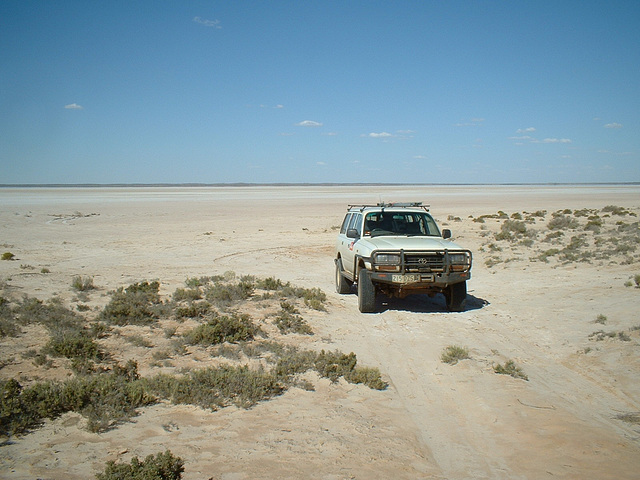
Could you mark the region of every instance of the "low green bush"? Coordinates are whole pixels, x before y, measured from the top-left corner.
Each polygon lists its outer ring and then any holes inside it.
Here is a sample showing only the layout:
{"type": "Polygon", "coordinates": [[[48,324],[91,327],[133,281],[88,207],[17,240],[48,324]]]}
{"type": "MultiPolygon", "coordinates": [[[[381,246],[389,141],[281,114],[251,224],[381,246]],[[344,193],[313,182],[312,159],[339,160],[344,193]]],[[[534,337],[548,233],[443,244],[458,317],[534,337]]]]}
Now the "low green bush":
{"type": "Polygon", "coordinates": [[[184,461],[179,457],[174,456],[168,449],[163,453],[158,453],[155,457],[152,455],[147,456],[142,462],[135,456],[129,464],[109,461],[103,473],[99,473],[95,476],[99,480],[180,480],[184,471],[184,461]]]}
{"type": "Polygon", "coordinates": [[[469,353],[467,348],[455,345],[446,347],[441,355],[441,362],[446,363],[453,365],[457,364],[461,360],[470,358],[469,353]]]}
{"type": "Polygon", "coordinates": [[[158,294],[159,288],[159,282],[155,281],[151,283],[147,282],[135,283],[126,288],[121,287],[112,293],[112,297],[109,303],[105,306],[100,315],[100,319],[108,323],[120,326],[129,325],[145,325],[156,322],[162,312],[162,303],[158,294]]]}
{"type": "Polygon", "coordinates": [[[274,323],[278,328],[280,332],[284,334],[293,333],[312,335],[313,331],[309,325],[299,314],[299,310],[293,305],[285,300],[280,302],[281,310],[276,315],[274,323]]]}
{"type": "Polygon", "coordinates": [[[230,315],[216,315],[209,319],[207,323],[200,325],[184,334],[185,341],[192,345],[213,345],[225,342],[236,342],[250,340],[259,332],[259,328],[252,322],[249,316],[245,314],[241,315],[234,313],[230,315]]]}
{"type": "Polygon", "coordinates": [[[498,374],[502,374],[509,375],[515,378],[524,379],[522,380],[528,381],[528,377],[522,370],[519,366],[517,366],[513,360],[509,360],[503,365],[499,364],[494,366],[494,372],[498,374]]]}
{"type": "Polygon", "coordinates": [[[75,276],[72,280],[72,288],[77,291],[82,292],[86,292],[95,289],[93,277],[89,277],[75,276]]]}
{"type": "Polygon", "coordinates": [[[579,222],[574,218],[566,216],[567,215],[554,214],[553,218],[548,222],[547,227],[551,230],[558,230],[575,229],[579,226],[579,222]]]}
{"type": "Polygon", "coordinates": [[[161,374],[144,380],[145,384],[151,392],[176,404],[191,404],[214,410],[233,404],[239,407],[248,408],[261,401],[281,394],[286,388],[279,377],[263,370],[253,370],[246,366],[234,366],[225,365],[217,367],[195,370],[184,376],[176,376],[161,374]]]}
{"type": "Polygon", "coordinates": [[[131,371],[138,369],[134,363],[111,372],[87,376],[78,376],[64,382],[45,381],[36,383],[26,388],[22,387],[20,383],[13,379],[0,381],[0,434],[8,436],[25,433],[37,426],[45,419],[53,419],[66,412],[75,411],[87,417],[89,430],[95,432],[105,431],[134,414],[137,407],[153,403],[156,399],[148,393],[138,379],[132,379],[131,371]]]}

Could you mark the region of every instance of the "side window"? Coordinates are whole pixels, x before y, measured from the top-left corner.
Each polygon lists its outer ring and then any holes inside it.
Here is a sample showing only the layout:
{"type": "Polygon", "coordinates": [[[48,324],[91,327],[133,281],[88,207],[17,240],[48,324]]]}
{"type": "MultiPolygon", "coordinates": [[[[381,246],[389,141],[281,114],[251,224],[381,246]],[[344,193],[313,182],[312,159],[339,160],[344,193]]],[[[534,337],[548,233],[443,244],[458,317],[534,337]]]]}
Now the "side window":
{"type": "Polygon", "coordinates": [[[353,213],[352,216],[347,228],[347,230],[350,229],[356,229],[358,233],[358,235],[361,235],[362,214],[358,213],[353,213]]]}
{"type": "Polygon", "coordinates": [[[432,217],[427,215],[426,220],[427,234],[433,236],[439,236],[440,234],[437,226],[435,222],[432,217]]]}
{"type": "Polygon", "coordinates": [[[353,215],[352,213],[347,213],[347,214],[344,219],[340,230],[340,234],[346,234],[347,229],[351,219],[353,215]]]}
{"type": "Polygon", "coordinates": [[[357,230],[358,234],[358,236],[362,236],[362,214],[356,214],[355,216],[354,214],[355,220],[355,225],[351,228],[355,228],[357,230]]]}

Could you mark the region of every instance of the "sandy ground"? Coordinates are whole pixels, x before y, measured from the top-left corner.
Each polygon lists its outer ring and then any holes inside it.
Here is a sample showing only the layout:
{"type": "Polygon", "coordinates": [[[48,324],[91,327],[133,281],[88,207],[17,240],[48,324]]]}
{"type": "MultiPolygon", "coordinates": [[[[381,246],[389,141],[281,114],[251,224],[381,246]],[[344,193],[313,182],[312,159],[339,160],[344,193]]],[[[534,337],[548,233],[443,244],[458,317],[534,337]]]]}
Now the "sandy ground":
{"type": "MultiPolygon", "coordinates": [[[[58,296],[73,306],[72,277],[80,275],[93,277],[98,290],[90,295],[89,304],[98,308],[108,301],[107,291],[142,280],[160,280],[162,293],[170,294],[189,277],[233,272],[281,279],[303,287],[319,287],[328,294],[328,312],[311,312],[307,318],[316,335],[298,339],[330,350],[355,351],[360,364],[379,368],[390,387],[384,391],[314,377],[315,392],[296,388],[247,410],[230,407],[215,412],[163,403],[143,409],[132,421],[100,435],[87,432],[81,415],[69,413],[22,437],[14,438],[0,446],[0,478],[84,480],[103,470],[106,460],[127,461],[168,449],[185,460],[184,479],[316,478],[320,479],[419,478],[448,479],[637,478],[640,471],[640,426],[619,416],[640,412],[640,319],[640,290],[629,282],[640,270],[640,262],[616,258],[589,262],[530,261],[537,245],[490,250],[489,244],[501,221],[492,218],[482,225],[470,219],[502,210],[508,213],[622,206],[640,214],[640,186],[424,186],[33,189],[0,188],[0,247],[15,254],[15,261],[0,261],[3,295],[58,296]],[[381,200],[430,202],[433,217],[453,230],[455,240],[474,251],[473,275],[468,285],[469,308],[461,313],[446,313],[442,298],[414,297],[382,303],[380,314],[359,314],[355,295],[337,295],[333,283],[333,243],[348,203],[375,203],[381,200]],[[449,366],[439,356],[448,345],[467,346],[471,358],[449,366]],[[493,366],[512,358],[528,376],[528,381],[494,373],[493,366]],[[600,329],[628,333],[629,341],[608,338],[597,342],[589,334],[600,329]],[[594,324],[598,314],[607,315],[607,325],[594,324]]],[[[0,338],[1,378],[34,378],[34,365],[11,350],[39,345],[41,333],[28,328],[21,338],[0,338]]],[[[550,216],[534,227],[543,229],[550,216]]]]}

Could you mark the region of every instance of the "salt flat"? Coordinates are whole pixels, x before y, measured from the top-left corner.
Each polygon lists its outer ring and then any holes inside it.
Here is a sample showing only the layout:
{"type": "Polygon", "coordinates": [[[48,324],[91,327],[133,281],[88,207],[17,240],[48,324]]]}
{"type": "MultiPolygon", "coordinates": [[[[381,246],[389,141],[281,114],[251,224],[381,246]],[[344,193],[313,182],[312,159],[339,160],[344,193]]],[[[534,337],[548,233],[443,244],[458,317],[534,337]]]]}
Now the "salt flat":
{"type": "MultiPolygon", "coordinates": [[[[15,255],[15,261],[0,261],[1,296],[15,298],[27,295],[45,300],[55,296],[71,307],[79,303],[70,283],[75,276],[90,276],[98,288],[83,302],[96,312],[109,301],[109,291],[143,280],[160,280],[160,292],[167,297],[188,278],[233,272],[281,279],[306,288],[319,287],[328,294],[327,312],[303,311],[315,333],[313,337],[290,335],[287,341],[314,348],[357,353],[358,363],[379,368],[390,387],[381,392],[346,383],[314,378],[315,392],[296,388],[247,410],[229,407],[213,412],[190,406],[163,403],[144,408],[132,421],[100,435],[88,432],[78,414],[67,414],[0,447],[1,477],[15,479],[52,478],[85,479],[102,470],[107,459],[124,461],[168,449],[185,460],[184,479],[317,478],[439,478],[445,479],[634,478],[640,466],[639,424],[621,420],[620,415],[640,412],[639,316],[640,292],[632,280],[640,272],[639,251],[621,241],[639,233],[640,185],[467,186],[392,186],[105,187],[101,188],[0,188],[0,246],[15,255]],[[415,297],[384,302],[378,314],[359,314],[355,295],[338,296],[333,287],[333,242],[347,205],[383,201],[424,201],[440,224],[452,229],[456,241],[474,251],[474,265],[469,283],[469,307],[464,313],[446,313],[442,299],[415,297]],[[506,218],[545,212],[526,225],[533,242],[495,240],[506,218]],[[581,227],[565,231],[555,241],[548,237],[553,212],[577,219],[581,227]],[[448,345],[466,345],[472,357],[453,366],[441,362],[440,355],[448,345]],[[492,366],[513,359],[529,377],[528,381],[495,374],[492,366]],[[584,228],[588,217],[574,212],[584,210],[602,222],[600,234],[584,228]],[[626,333],[630,340],[611,337],[596,341],[592,334],[598,330],[626,333]],[[585,241],[571,261],[567,247],[574,236],[585,241]],[[602,209],[613,204],[628,211],[620,216],[602,209]],[[605,325],[594,323],[598,314],[608,317],[605,325]]],[[[71,372],[64,368],[45,371],[20,354],[25,345],[39,345],[28,329],[20,338],[0,337],[1,378],[20,378],[25,382],[71,372]]],[[[152,347],[128,347],[118,351],[118,359],[137,358],[143,375],[153,374],[152,347]]],[[[157,344],[163,329],[139,331],[157,344]]]]}

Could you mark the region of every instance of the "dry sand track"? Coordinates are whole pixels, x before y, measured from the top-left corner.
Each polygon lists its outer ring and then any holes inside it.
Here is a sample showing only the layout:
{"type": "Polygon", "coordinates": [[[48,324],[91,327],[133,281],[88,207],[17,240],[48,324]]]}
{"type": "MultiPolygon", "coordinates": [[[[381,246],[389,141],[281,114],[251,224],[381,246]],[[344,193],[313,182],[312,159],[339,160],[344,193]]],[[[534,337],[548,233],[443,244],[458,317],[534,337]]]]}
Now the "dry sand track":
{"type": "MultiPolygon", "coordinates": [[[[314,393],[297,388],[247,411],[233,407],[210,413],[194,407],[161,404],[146,408],[132,422],[100,435],[83,430],[84,418],[70,413],[0,447],[0,477],[14,479],[85,479],[102,470],[107,459],[127,461],[134,455],[141,457],[167,449],[185,459],[184,479],[342,478],[525,479],[637,478],[640,467],[640,427],[616,416],[640,411],[640,333],[630,328],[640,325],[640,289],[623,285],[640,270],[640,264],[531,262],[528,246],[499,253],[505,261],[489,268],[488,238],[469,217],[492,213],[625,206],[640,214],[640,186],[470,187],[393,187],[326,187],[58,190],[0,189],[0,245],[16,254],[18,261],[0,262],[0,276],[8,292],[48,298],[55,294],[72,304],[71,278],[76,275],[92,275],[101,290],[90,297],[92,307],[107,303],[106,291],[144,279],[161,279],[163,293],[170,293],[188,277],[233,272],[280,278],[303,287],[319,287],[329,295],[328,313],[308,313],[314,332],[315,347],[356,353],[360,364],[378,367],[390,385],[386,392],[313,377],[314,393]],[[359,314],[355,295],[336,295],[333,286],[333,241],[347,203],[384,200],[427,200],[440,223],[448,223],[458,241],[475,252],[473,277],[469,284],[469,308],[463,313],[446,313],[442,297],[384,301],[378,314],[359,314]],[[467,346],[471,358],[452,365],[441,363],[441,352],[449,345],[467,346]],[[512,358],[528,376],[528,381],[494,373],[493,366],[512,358]],[[631,340],[589,340],[589,335],[598,330],[627,332],[631,340]],[[598,313],[608,317],[606,326],[593,323],[598,313]],[[459,222],[448,221],[448,215],[461,217],[459,222]],[[37,273],[45,266],[51,274],[37,273]]],[[[12,339],[0,339],[0,352],[9,352],[12,339]]],[[[486,224],[489,231],[499,230],[498,220],[486,224]]],[[[19,375],[30,376],[26,360],[19,375]]],[[[10,366],[0,369],[3,379],[12,371],[10,366]]]]}

